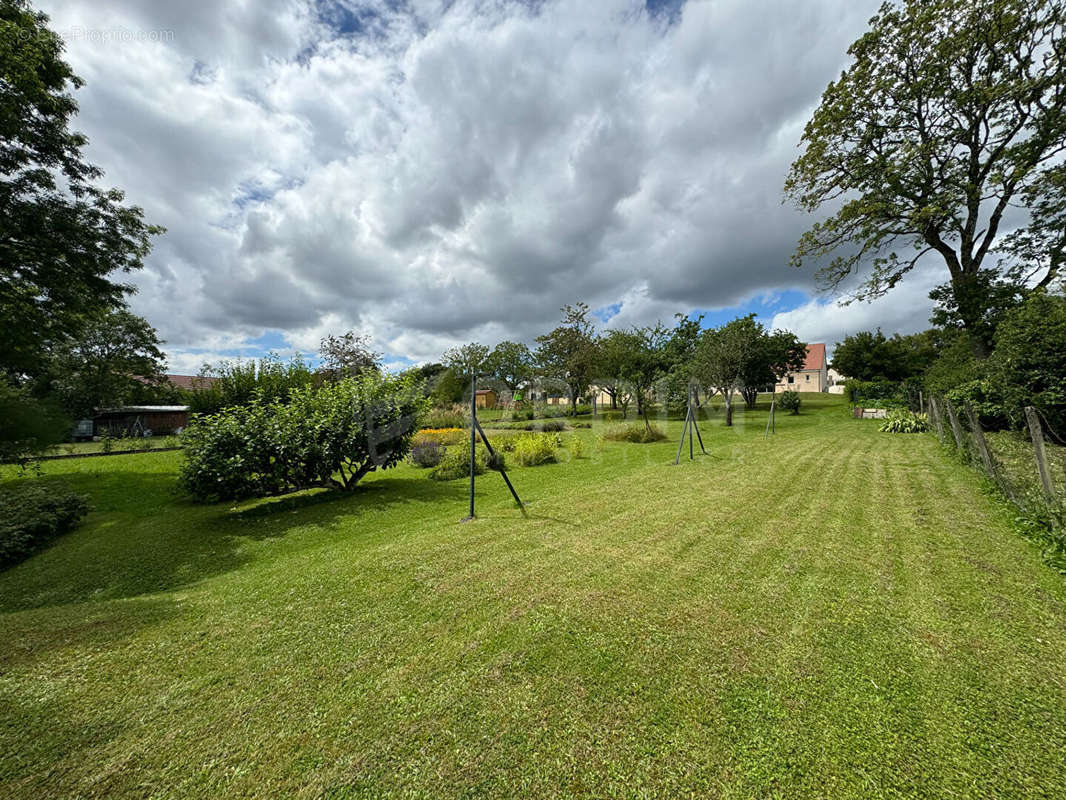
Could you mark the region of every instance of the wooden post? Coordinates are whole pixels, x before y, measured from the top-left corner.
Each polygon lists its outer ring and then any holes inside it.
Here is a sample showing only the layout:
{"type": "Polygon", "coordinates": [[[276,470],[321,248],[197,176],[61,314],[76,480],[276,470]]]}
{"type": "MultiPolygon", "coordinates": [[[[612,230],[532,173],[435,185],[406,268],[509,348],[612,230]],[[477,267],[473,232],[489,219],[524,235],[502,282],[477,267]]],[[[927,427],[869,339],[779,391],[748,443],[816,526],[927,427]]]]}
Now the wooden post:
{"type": "Polygon", "coordinates": [[[938,404],[936,403],[935,396],[931,395],[929,399],[929,414],[935,426],[939,441],[943,444],[944,440],[944,432],[938,404]]]}
{"type": "Polygon", "coordinates": [[[476,371],[471,377],[471,411],[470,436],[469,491],[469,516],[463,521],[470,521],[475,519],[475,471],[477,423],[476,412],[476,371]]]}
{"type": "Polygon", "coordinates": [[[919,390],[920,413],[925,413],[925,409],[924,396],[922,390],[919,390]]]}
{"type": "Polygon", "coordinates": [[[1028,425],[1043,490],[1046,496],[1050,499],[1054,497],[1054,491],[1049,471],[1044,445],[1042,428],[1035,409],[1028,405],[1025,409],[1025,414],[1028,425]]]}
{"type": "Polygon", "coordinates": [[[959,452],[968,455],[963,436],[963,432],[951,402],[948,398],[944,398],[944,404],[952,430],[959,452]]]}
{"type": "Polygon", "coordinates": [[[995,467],[977,416],[967,401],[966,406],[968,417],[979,454],[981,458],[986,472],[989,477],[994,480],[997,478],[995,467]]]}

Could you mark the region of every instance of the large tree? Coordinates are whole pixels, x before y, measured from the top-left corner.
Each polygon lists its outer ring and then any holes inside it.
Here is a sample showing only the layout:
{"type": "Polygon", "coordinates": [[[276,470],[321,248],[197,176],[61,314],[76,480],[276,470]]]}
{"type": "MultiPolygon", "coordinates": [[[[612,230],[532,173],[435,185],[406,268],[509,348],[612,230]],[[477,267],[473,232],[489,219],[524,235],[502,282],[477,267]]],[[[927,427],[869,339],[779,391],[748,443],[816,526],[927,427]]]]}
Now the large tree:
{"type": "Polygon", "coordinates": [[[805,361],[807,347],[793,332],[778,330],[769,332],[750,315],[745,320],[744,327],[748,335],[754,339],[742,372],[741,394],[747,408],[751,409],[755,407],[759,390],[776,383],[789,373],[801,369],[805,361]]]}
{"type": "Polygon", "coordinates": [[[372,349],[369,335],[348,331],[342,335],[330,334],[320,340],[319,354],[322,361],[320,372],[327,381],[336,382],[347,377],[354,377],[368,371],[380,371],[381,354],[372,349]]]}
{"type": "Polygon", "coordinates": [[[547,334],[537,337],[538,345],[535,356],[538,368],[546,379],[559,381],[567,387],[572,415],[576,415],[576,402],[578,397],[587,390],[598,369],[599,354],[593,324],[589,319],[590,310],[586,303],[580,302],[575,305],[567,305],[562,308],[563,314],[562,324],[547,334]]]}
{"type": "Polygon", "coordinates": [[[152,236],[163,229],[145,224],[140,208],[124,205],[121,191],[99,187],[101,170],[87,162],[82,153],[87,138],[69,128],[78,107],[70,92],[83,84],[62,58],[62,39],[47,27],[48,17],[31,9],[26,0],[0,0],[0,313],[0,372],[15,380],[38,374],[46,360],[40,356],[50,348],[77,335],[87,319],[102,311],[119,308],[132,287],[120,277],[141,266],[152,236]]]}
{"type": "Polygon", "coordinates": [[[518,391],[522,385],[532,377],[534,369],[534,363],[531,351],[525,344],[508,341],[503,341],[496,345],[486,359],[484,366],[487,373],[496,380],[502,383],[513,393],[518,391]]]}
{"type": "Polygon", "coordinates": [[[864,381],[882,380],[900,381],[921,375],[936,359],[940,343],[936,334],[932,331],[904,336],[897,334],[887,338],[881,330],[875,331],[862,331],[848,336],[834,346],[833,368],[846,377],[864,381]]]}
{"type": "MultiPolygon", "coordinates": [[[[870,23],[870,30],[849,48],[853,63],[826,90],[803,135],[804,154],[794,162],[786,182],[786,194],[809,212],[827,205],[835,212],[802,236],[792,262],[796,266],[840,253],[819,271],[825,285],[837,289],[859,274],[867,276],[855,296],[870,299],[890,291],[927,253],[934,253],[946,266],[959,317],[979,358],[990,348],[989,331],[981,325],[986,297],[981,285],[982,268],[989,267],[1006,210],[1013,202],[1037,203],[1066,145],[1066,4],[1061,0],[909,0],[884,4],[870,23]]],[[[1045,286],[1055,279],[1059,259],[1050,258],[1034,282],[1045,286]]]]}
{"type": "Polygon", "coordinates": [[[652,392],[656,384],[666,373],[668,367],[665,346],[669,338],[669,332],[661,323],[651,327],[635,327],[623,330],[611,330],[607,338],[609,350],[614,354],[616,375],[619,387],[632,395],[637,400],[637,410],[649,431],[651,430],[648,413],[652,392]]]}
{"type": "Polygon", "coordinates": [[[154,329],[143,319],[126,310],[119,310],[99,315],[89,321],[76,339],[58,346],[48,359],[48,393],[58,398],[67,412],[76,417],[91,416],[95,408],[120,405],[145,396],[146,387],[155,387],[162,393],[166,393],[165,358],[159,347],[162,343],[154,329]]]}
{"type": "Polygon", "coordinates": [[[743,388],[745,380],[745,371],[758,346],[758,338],[752,335],[751,316],[737,319],[720,327],[704,330],[694,356],[693,377],[701,385],[721,394],[725,403],[725,425],[732,426],[733,400],[735,393],[743,388]]]}
{"type": "Polygon", "coordinates": [[[474,342],[450,349],[444,353],[444,361],[448,366],[453,376],[464,388],[470,385],[475,376],[483,376],[486,372],[486,361],[490,352],[488,347],[479,343],[474,342]]]}

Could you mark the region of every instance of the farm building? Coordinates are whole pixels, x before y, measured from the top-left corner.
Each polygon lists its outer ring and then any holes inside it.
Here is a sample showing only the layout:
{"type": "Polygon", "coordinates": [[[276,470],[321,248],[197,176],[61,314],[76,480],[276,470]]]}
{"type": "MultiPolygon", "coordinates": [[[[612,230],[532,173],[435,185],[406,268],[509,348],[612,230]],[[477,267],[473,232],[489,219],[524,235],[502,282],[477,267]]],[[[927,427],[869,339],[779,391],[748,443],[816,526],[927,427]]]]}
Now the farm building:
{"type": "Polygon", "coordinates": [[[154,435],[165,435],[177,432],[187,425],[189,407],[184,405],[162,406],[145,405],[131,406],[98,409],[93,418],[93,431],[96,436],[107,434],[114,436],[130,435],[139,436],[149,431],[154,435]]]}
{"type": "Polygon", "coordinates": [[[498,397],[495,391],[491,389],[481,389],[475,391],[475,403],[477,408],[496,408],[498,401],[498,397]]]}
{"type": "Polygon", "coordinates": [[[829,386],[828,371],[826,356],[826,347],[824,343],[812,343],[807,345],[806,359],[802,368],[785,376],[775,387],[776,392],[790,391],[807,392],[826,392],[829,386]]]}

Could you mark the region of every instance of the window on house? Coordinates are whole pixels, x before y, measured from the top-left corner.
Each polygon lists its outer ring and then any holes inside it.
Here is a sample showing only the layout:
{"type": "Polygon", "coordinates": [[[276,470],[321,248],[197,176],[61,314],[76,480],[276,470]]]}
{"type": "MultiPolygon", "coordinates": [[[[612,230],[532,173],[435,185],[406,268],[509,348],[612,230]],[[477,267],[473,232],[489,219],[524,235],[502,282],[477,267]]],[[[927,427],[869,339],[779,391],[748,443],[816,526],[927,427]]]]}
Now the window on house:
{"type": "Polygon", "coordinates": [[[808,375],[805,375],[805,380],[809,382],[810,378],[810,377],[809,373],[808,375]]]}
{"type": "Polygon", "coordinates": [[[792,375],[788,376],[788,383],[790,384],[794,383],[794,376],[790,376],[792,375]]]}

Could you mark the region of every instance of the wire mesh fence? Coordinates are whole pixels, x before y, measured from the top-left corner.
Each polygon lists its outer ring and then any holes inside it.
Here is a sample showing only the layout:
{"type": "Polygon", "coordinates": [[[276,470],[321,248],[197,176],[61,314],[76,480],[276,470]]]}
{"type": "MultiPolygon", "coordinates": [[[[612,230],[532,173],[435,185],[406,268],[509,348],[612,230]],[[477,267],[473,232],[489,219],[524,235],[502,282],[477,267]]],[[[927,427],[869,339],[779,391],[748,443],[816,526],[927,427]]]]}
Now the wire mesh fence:
{"type": "Polygon", "coordinates": [[[929,396],[927,404],[932,430],[943,445],[954,451],[963,461],[982,471],[991,483],[1029,520],[1046,526],[1053,536],[1047,542],[1058,548],[1061,562],[1066,563],[1066,448],[1056,443],[1064,441],[1051,427],[1039,409],[1030,406],[1023,409],[1026,425],[1022,431],[987,430],[981,423],[979,416],[969,404],[955,404],[945,396],[929,396]]]}

